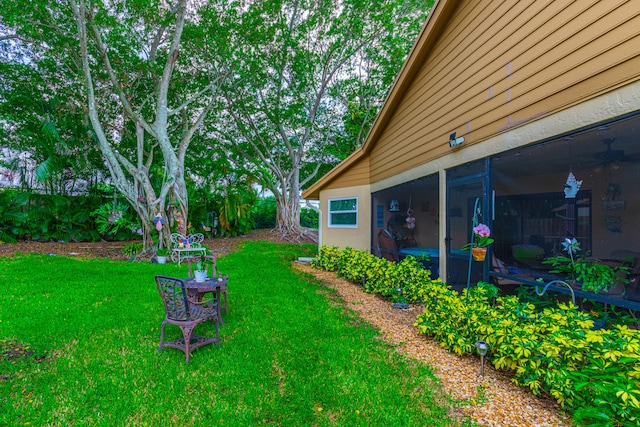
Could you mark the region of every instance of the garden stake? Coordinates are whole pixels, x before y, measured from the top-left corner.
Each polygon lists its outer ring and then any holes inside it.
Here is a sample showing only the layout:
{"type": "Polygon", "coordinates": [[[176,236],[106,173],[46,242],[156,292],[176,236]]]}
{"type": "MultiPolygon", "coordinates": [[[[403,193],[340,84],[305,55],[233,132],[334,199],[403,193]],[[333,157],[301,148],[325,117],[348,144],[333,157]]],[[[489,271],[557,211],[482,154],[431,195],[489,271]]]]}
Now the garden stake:
{"type": "MultiPolygon", "coordinates": [[[[469,261],[468,265],[467,286],[466,303],[468,303],[470,284],[472,265],[472,251],[469,247],[469,261]]],[[[475,226],[478,224],[478,217],[477,219],[478,212],[478,208],[479,198],[476,198],[474,205],[474,212],[472,221],[472,225],[475,226]]],[[[472,229],[470,242],[474,244],[475,234],[472,229]]]]}
{"type": "Polygon", "coordinates": [[[539,288],[536,284],[535,288],[536,294],[539,296],[543,296],[549,287],[550,285],[557,284],[561,284],[567,286],[569,289],[572,297],[572,301],[573,305],[576,305],[575,295],[573,290],[571,286],[566,282],[561,280],[555,280],[548,282],[540,293],[539,288]]]}

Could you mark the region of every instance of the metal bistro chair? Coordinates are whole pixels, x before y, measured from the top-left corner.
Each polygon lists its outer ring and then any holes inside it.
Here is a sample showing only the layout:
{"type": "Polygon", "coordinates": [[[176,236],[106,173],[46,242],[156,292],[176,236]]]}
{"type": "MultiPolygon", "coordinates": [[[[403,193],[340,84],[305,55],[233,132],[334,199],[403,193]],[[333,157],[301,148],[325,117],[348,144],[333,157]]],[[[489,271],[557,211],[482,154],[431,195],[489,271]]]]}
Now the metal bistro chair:
{"type": "Polygon", "coordinates": [[[162,323],[159,352],[165,347],[175,348],[185,352],[187,364],[190,359],[190,352],[199,347],[213,343],[220,345],[219,332],[218,302],[214,298],[198,302],[189,296],[185,283],[181,279],[163,276],[155,276],[156,283],[165,308],[166,316],[162,323]],[[197,325],[208,320],[215,321],[215,338],[203,337],[192,333],[197,325]],[[178,326],[182,332],[183,338],[169,342],[164,342],[165,328],[168,323],[178,326]]]}
{"type": "MultiPolygon", "coordinates": [[[[220,293],[224,298],[224,305],[221,304],[221,308],[223,309],[225,313],[228,313],[228,293],[227,295],[228,274],[226,275],[221,275],[221,278],[224,279],[224,283],[220,287],[220,293]]],[[[194,278],[193,270],[200,259],[200,256],[195,256],[186,259],[188,266],[188,278],[194,278]]],[[[213,255],[207,255],[203,258],[211,260],[212,270],[212,277],[218,277],[216,265],[216,257],[213,255]]]]}

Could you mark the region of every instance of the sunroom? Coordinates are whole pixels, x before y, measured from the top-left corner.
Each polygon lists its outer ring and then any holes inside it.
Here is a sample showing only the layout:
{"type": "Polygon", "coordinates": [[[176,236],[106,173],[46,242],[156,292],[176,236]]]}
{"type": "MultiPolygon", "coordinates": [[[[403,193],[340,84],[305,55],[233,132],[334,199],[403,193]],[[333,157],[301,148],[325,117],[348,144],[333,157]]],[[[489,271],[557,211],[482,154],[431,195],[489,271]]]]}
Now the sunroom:
{"type": "Polygon", "coordinates": [[[599,123],[446,170],[446,197],[439,197],[439,174],[433,174],[372,193],[371,251],[394,261],[410,255],[419,256],[434,278],[439,277],[457,290],[481,280],[491,281],[509,292],[519,285],[537,286],[540,292],[551,282],[548,292],[553,291],[634,309],[640,309],[640,291],[638,287],[640,256],[640,215],[640,143],[637,136],[640,130],[640,114],[635,113],[599,123]],[[547,259],[570,255],[598,264],[627,268],[618,272],[619,280],[596,293],[577,284],[568,285],[572,281],[547,259]],[[484,262],[472,261],[469,252],[460,249],[472,238],[475,213],[475,221],[489,225],[495,242],[489,246],[489,254],[484,262]],[[445,232],[446,275],[439,271],[441,230],[445,232]],[[580,251],[568,254],[566,239],[577,242],[580,251]],[[446,212],[446,227],[439,227],[439,212],[446,212]],[[446,209],[439,211],[439,200],[446,200],[446,209]]]}

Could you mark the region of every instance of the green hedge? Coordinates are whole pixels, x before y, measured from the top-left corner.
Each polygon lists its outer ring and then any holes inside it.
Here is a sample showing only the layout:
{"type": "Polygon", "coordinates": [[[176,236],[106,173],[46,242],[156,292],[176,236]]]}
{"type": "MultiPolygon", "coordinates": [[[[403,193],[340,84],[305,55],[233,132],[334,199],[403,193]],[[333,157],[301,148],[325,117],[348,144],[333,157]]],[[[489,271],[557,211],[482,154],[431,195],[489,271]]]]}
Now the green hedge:
{"type": "Polygon", "coordinates": [[[637,426],[640,422],[640,332],[620,325],[607,329],[593,330],[594,320],[589,313],[579,311],[576,305],[561,303],[537,312],[533,305],[522,302],[515,296],[496,297],[497,287],[483,282],[460,295],[439,280],[431,280],[429,272],[422,269],[416,259],[410,257],[397,264],[351,248],[342,249],[322,246],[314,263],[317,268],[336,272],[341,276],[364,285],[365,291],[393,297],[397,288],[402,288],[404,297],[410,302],[422,302],[426,308],[417,318],[415,324],[420,332],[436,339],[445,347],[458,355],[475,353],[474,342],[484,339],[490,347],[488,358],[495,368],[511,371],[515,384],[530,388],[535,395],[545,394],[553,397],[579,421],[592,426],[637,426]]]}
{"type": "Polygon", "coordinates": [[[313,265],[317,268],[329,271],[336,271],[338,275],[351,281],[361,283],[367,292],[379,294],[383,296],[395,298],[399,295],[398,289],[402,289],[402,296],[410,303],[421,301],[426,288],[436,287],[444,291],[448,289],[440,279],[431,280],[430,271],[423,269],[415,257],[407,257],[402,262],[397,264],[391,261],[373,256],[366,252],[349,248],[341,249],[334,247],[321,246],[318,257],[313,261],[313,265]]]}
{"type": "MultiPolygon", "coordinates": [[[[54,241],[98,241],[107,237],[111,240],[128,240],[139,237],[130,227],[121,229],[116,233],[107,235],[99,232],[96,219],[91,213],[101,208],[107,199],[110,203],[112,198],[104,199],[98,191],[86,196],[65,196],[40,194],[30,191],[21,191],[16,189],[6,188],[0,190],[0,242],[6,242],[13,243],[19,240],[54,241]]],[[[129,211],[126,215],[128,220],[133,223],[140,223],[129,211]]]]}
{"type": "MultiPolygon", "coordinates": [[[[254,229],[264,229],[275,228],[276,224],[277,208],[276,200],[274,196],[268,196],[270,197],[261,198],[252,206],[251,216],[255,225],[254,229]]],[[[302,227],[318,229],[319,216],[317,211],[304,207],[300,208],[300,224],[302,227]]]]}

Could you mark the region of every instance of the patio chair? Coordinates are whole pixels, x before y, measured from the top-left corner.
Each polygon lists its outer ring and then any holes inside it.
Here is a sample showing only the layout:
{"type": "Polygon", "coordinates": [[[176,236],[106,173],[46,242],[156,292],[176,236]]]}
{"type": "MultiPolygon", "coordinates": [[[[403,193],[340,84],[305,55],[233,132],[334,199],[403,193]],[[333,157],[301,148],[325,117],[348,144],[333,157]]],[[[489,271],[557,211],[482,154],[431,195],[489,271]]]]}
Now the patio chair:
{"type": "Polygon", "coordinates": [[[187,364],[190,359],[190,355],[193,350],[202,346],[213,343],[220,345],[219,334],[218,302],[213,298],[198,302],[189,296],[184,281],[176,278],[161,276],[155,276],[156,283],[165,308],[166,316],[162,322],[159,352],[165,347],[175,348],[185,352],[187,364]],[[192,334],[194,329],[198,324],[211,319],[215,324],[215,339],[192,334]],[[182,332],[183,338],[169,342],[164,342],[165,328],[168,323],[178,326],[182,332]]]}
{"type": "Polygon", "coordinates": [[[390,232],[384,229],[381,229],[378,234],[379,247],[383,258],[385,258],[391,261],[398,262],[399,260],[399,254],[398,247],[390,232]]]}
{"type": "Polygon", "coordinates": [[[496,286],[507,287],[516,287],[524,284],[516,278],[531,280],[535,280],[532,276],[520,273],[511,272],[500,259],[495,256],[495,254],[492,254],[492,270],[497,273],[507,274],[513,277],[513,279],[510,278],[493,276],[492,278],[496,286]]]}
{"type": "MultiPolygon", "coordinates": [[[[224,298],[224,304],[221,308],[228,314],[228,295],[226,287],[228,283],[228,275],[221,276],[224,280],[224,284],[220,286],[220,293],[224,298]]],[[[193,265],[198,263],[200,256],[189,258],[186,259],[188,265],[188,278],[194,278],[193,271],[193,265]]],[[[207,255],[203,257],[211,261],[212,271],[212,277],[218,277],[216,265],[216,257],[213,255],[207,255]]]]}

